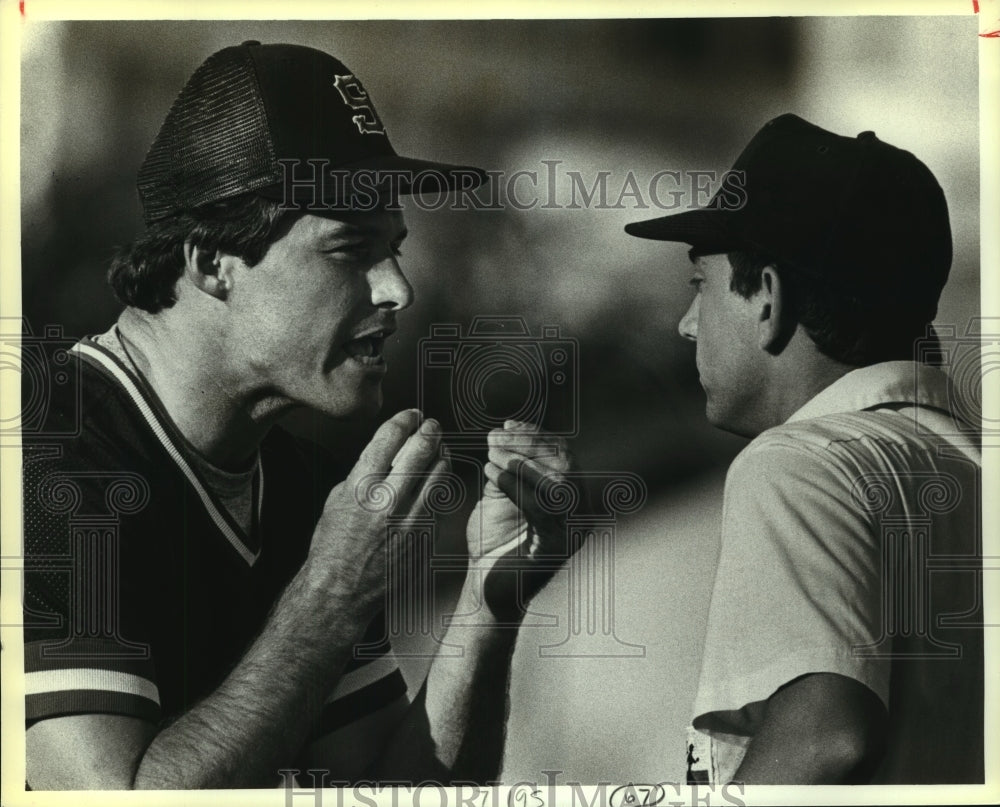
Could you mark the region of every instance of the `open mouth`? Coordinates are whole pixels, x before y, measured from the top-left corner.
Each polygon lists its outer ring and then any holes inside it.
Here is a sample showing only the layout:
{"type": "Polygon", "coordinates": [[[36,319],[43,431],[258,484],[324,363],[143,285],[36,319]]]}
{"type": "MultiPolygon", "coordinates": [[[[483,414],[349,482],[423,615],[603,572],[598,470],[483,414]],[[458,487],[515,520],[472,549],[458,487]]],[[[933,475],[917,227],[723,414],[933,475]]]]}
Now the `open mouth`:
{"type": "Polygon", "coordinates": [[[380,330],[354,339],[344,344],[344,350],[350,357],[363,364],[374,365],[384,364],[383,348],[389,332],[380,330]]]}

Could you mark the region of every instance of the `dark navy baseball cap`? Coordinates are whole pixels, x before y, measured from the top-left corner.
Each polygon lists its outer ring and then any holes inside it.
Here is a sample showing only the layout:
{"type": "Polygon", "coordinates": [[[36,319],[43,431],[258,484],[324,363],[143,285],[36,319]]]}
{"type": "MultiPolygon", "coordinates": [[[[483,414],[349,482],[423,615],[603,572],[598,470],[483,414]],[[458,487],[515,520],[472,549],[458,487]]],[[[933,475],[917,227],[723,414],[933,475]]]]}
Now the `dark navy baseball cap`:
{"type": "Polygon", "coordinates": [[[884,142],[869,130],[854,137],[839,136],[789,113],[765,123],[742,152],[730,171],[737,173],[721,186],[706,207],[625,225],[626,232],[637,237],[688,243],[703,255],[746,250],[760,252],[783,265],[871,302],[904,302],[929,321],[935,316],[939,295],[948,277],[952,259],[952,242],[947,204],[941,187],[929,169],[911,153],[884,142]]]}
{"type": "Polygon", "coordinates": [[[173,104],[140,169],[138,187],[147,224],[196,207],[250,192],[300,205],[339,205],[352,202],[348,180],[367,172],[364,189],[381,189],[387,181],[397,193],[445,192],[456,188],[477,188],[487,177],[482,169],[399,156],[392,146],[384,125],[362,83],[341,61],[324,52],[305,46],[248,42],[213,53],[192,75],[173,104]]]}

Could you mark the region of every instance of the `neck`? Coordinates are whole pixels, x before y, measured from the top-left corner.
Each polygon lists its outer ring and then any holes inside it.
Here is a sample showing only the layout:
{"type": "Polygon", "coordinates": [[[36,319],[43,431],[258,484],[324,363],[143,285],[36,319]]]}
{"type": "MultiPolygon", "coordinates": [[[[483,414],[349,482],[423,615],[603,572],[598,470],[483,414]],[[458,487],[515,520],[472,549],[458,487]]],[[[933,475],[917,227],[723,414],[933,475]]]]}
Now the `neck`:
{"type": "Polygon", "coordinates": [[[221,468],[243,467],[255,453],[264,436],[290,404],[265,390],[255,389],[232,365],[224,331],[215,323],[192,323],[174,309],[167,309],[154,315],[129,307],[119,318],[118,327],[124,347],[137,368],[155,392],[172,420],[186,439],[209,462],[221,468]]]}
{"type": "Polygon", "coordinates": [[[764,386],[768,391],[768,402],[764,409],[768,414],[768,423],[760,431],[781,424],[821,391],[854,368],[823,355],[800,327],[779,355],[773,356],[768,369],[769,383],[764,386]]]}

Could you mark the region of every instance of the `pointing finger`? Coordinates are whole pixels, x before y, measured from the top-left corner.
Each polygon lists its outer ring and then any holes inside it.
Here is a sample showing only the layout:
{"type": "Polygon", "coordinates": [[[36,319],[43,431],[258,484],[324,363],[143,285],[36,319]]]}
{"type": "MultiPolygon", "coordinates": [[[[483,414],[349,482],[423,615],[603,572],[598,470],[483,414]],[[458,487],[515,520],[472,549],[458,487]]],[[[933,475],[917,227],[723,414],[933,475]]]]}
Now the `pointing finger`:
{"type": "Polygon", "coordinates": [[[397,454],[417,428],[420,420],[420,410],[410,409],[401,411],[383,423],[375,433],[372,439],[364,449],[352,471],[352,476],[362,477],[370,474],[383,475],[389,471],[397,454]]]}

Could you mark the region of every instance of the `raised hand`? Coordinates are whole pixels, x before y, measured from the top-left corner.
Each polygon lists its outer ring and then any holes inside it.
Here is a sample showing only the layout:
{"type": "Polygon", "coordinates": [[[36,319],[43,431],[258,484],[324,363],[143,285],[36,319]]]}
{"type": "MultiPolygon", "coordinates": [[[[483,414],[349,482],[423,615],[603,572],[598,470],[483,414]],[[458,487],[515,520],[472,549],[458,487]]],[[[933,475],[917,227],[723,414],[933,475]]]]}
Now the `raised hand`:
{"type": "Polygon", "coordinates": [[[484,471],[487,479],[481,499],[472,513],[467,530],[467,538],[472,565],[485,575],[483,596],[494,616],[505,622],[519,622],[530,600],[578,547],[570,545],[565,519],[567,497],[578,499],[586,494],[568,474],[576,469],[574,460],[564,439],[547,433],[532,424],[508,421],[503,429],[493,429],[488,436],[488,459],[484,471]]]}
{"type": "Polygon", "coordinates": [[[339,584],[336,589],[347,590],[359,608],[374,611],[383,603],[388,578],[386,564],[389,557],[395,558],[406,547],[388,546],[387,540],[399,541],[406,532],[407,521],[420,513],[425,494],[449,472],[449,460],[440,456],[440,426],[434,419],[422,420],[418,410],[407,410],[394,415],[379,428],[345,481],[331,490],[313,536],[309,562],[322,565],[339,584]],[[389,532],[386,525],[391,516],[397,528],[389,532]]]}

